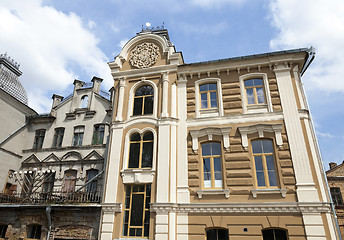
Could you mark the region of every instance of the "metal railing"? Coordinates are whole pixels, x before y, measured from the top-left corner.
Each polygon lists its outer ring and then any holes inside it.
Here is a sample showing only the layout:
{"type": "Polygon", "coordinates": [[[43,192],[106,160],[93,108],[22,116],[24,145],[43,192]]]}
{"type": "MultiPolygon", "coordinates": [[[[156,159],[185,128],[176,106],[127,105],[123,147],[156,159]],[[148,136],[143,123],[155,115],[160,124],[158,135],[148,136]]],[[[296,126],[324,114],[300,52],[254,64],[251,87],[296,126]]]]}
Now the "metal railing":
{"type": "Polygon", "coordinates": [[[63,191],[58,192],[54,191],[55,192],[43,193],[32,193],[28,195],[19,193],[15,193],[11,194],[0,193],[0,203],[23,204],[71,204],[94,203],[100,203],[101,199],[101,192],[61,192],[63,191]]]}

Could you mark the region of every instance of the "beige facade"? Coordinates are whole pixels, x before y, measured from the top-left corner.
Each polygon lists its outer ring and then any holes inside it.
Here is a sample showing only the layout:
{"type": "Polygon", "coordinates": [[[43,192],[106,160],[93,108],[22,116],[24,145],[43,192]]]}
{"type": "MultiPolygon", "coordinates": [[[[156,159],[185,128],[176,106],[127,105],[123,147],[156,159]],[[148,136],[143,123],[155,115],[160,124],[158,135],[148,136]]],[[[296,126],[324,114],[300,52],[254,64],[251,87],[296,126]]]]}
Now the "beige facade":
{"type": "Polygon", "coordinates": [[[312,49],[300,49],[198,63],[185,64],[181,53],[176,51],[168,36],[167,30],[144,30],[126,43],[114,62],[109,63],[114,81],[115,94],[113,119],[111,126],[105,189],[102,207],[101,228],[99,238],[103,240],[122,239],[208,239],[339,239],[330,205],[330,199],[320,161],[318,149],[300,78],[314,57],[312,49]]]}

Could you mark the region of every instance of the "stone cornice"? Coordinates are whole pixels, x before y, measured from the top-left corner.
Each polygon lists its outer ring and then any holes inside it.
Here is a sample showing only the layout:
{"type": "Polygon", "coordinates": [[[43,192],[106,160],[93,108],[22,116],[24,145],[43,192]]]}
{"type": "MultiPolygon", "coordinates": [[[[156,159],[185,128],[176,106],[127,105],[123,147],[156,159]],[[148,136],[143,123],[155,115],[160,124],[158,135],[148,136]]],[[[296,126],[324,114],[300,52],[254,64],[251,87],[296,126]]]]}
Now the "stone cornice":
{"type": "Polygon", "coordinates": [[[223,203],[197,204],[193,203],[189,204],[165,203],[151,203],[151,212],[164,213],[170,212],[189,213],[255,213],[331,213],[331,208],[330,203],[296,203],[298,202],[290,203],[283,203],[280,202],[276,203],[244,203],[240,204],[236,203],[223,203]]]}
{"type": "Polygon", "coordinates": [[[102,210],[103,212],[108,213],[122,212],[122,203],[103,203],[101,204],[102,210]]]}

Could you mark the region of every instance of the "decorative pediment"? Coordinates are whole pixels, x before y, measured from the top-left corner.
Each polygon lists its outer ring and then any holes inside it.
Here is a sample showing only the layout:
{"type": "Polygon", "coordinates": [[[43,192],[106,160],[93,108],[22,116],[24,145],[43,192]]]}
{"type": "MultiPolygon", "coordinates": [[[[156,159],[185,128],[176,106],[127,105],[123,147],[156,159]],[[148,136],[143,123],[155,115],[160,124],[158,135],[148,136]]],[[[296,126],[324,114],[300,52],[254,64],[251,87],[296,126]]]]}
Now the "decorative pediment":
{"type": "Polygon", "coordinates": [[[83,159],[89,161],[89,160],[93,161],[91,160],[102,160],[104,159],[97,151],[93,150],[92,152],[87,155],[87,156],[83,159]]]}
{"type": "Polygon", "coordinates": [[[73,161],[82,160],[82,157],[80,153],[75,151],[72,151],[67,153],[60,159],[63,161],[73,161]]]}
{"type": "Polygon", "coordinates": [[[276,143],[279,147],[281,149],[283,145],[283,142],[281,134],[282,128],[282,124],[257,124],[255,125],[239,127],[238,128],[238,129],[241,135],[242,141],[242,145],[245,150],[247,150],[248,146],[248,134],[251,134],[258,133],[259,138],[264,138],[264,133],[274,133],[275,137],[276,143]]]}
{"type": "Polygon", "coordinates": [[[190,134],[192,138],[192,148],[195,153],[197,153],[198,149],[198,138],[205,136],[208,136],[208,140],[211,141],[214,135],[221,136],[223,137],[223,144],[226,151],[229,151],[230,144],[229,139],[230,130],[232,129],[231,127],[221,128],[217,128],[209,127],[211,128],[206,128],[198,130],[190,130],[190,134]]]}
{"type": "Polygon", "coordinates": [[[46,162],[44,163],[49,162],[60,162],[61,160],[53,153],[51,154],[45,158],[42,162],[46,162]]]}
{"type": "Polygon", "coordinates": [[[31,155],[22,162],[22,164],[30,164],[41,163],[39,159],[37,158],[35,154],[33,154],[31,155]]]}

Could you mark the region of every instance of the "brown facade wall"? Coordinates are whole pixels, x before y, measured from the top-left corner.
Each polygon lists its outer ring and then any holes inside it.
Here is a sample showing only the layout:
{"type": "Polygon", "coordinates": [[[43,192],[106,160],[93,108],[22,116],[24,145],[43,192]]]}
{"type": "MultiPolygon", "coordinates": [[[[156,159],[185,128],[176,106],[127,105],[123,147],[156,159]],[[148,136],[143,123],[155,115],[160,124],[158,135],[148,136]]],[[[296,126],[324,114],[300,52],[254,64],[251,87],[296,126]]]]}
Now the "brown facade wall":
{"type": "Polygon", "coordinates": [[[292,215],[278,213],[269,215],[262,214],[252,215],[214,214],[210,215],[204,214],[189,214],[189,240],[199,240],[206,239],[206,228],[225,228],[229,230],[229,236],[231,240],[262,240],[262,229],[274,227],[275,228],[282,228],[288,230],[289,240],[304,240],[306,239],[303,225],[302,216],[298,214],[290,214],[292,215]],[[247,231],[244,230],[245,227],[247,231]]]}

